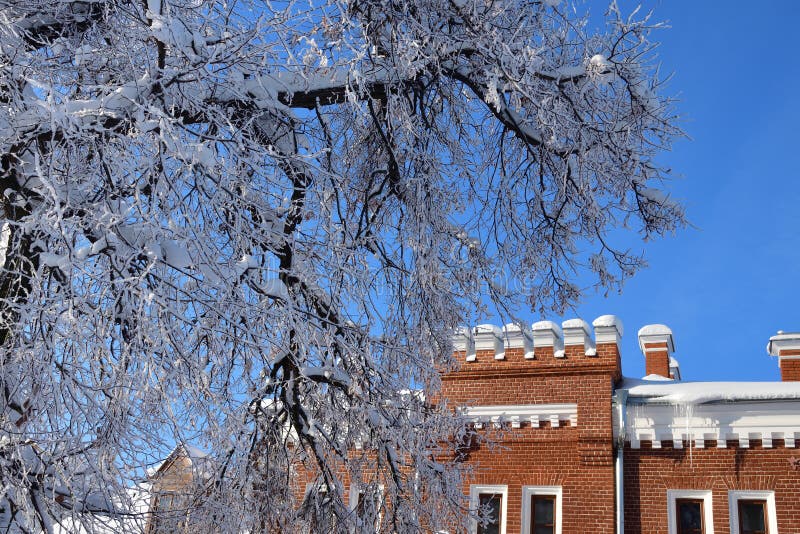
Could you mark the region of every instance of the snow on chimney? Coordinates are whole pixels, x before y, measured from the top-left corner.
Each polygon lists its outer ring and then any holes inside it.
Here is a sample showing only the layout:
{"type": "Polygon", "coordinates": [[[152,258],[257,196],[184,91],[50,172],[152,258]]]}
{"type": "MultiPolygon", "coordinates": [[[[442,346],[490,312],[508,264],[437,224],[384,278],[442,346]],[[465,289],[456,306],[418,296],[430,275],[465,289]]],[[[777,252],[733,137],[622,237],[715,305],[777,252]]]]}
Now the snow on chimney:
{"type": "Polygon", "coordinates": [[[653,324],[642,327],[638,333],[639,346],[645,356],[646,364],[646,376],[657,375],[666,378],[680,378],[670,373],[670,366],[671,354],[675,351],[673,336],[671,329],[665,325],[659,324],[653,324]]]}
{"type": "Polygon", "coordinates": [[[782,381],[800,381],[800,333],[785,333],[779,330],[778,333],[770,338],[767,347],[767,351],[770,356],[777,356],[780,369],[782,381]]]}

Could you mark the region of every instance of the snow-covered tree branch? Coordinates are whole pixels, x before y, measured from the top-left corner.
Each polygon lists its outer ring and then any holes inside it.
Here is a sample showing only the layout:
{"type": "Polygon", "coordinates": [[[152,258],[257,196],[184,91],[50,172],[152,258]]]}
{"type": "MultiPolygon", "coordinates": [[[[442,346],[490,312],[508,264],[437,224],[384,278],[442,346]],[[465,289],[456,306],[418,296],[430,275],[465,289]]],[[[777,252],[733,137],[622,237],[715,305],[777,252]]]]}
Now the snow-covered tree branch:
{"type": "Polygon", "coordinates": [[[649,239],[684,225],[683,211],[663,189],[668,176],[656,159],[681,132],[653,61],[650,34],[657,25],[646,16],[623,17],[612,4],[604,33],[593,34],[571,6],[554,0],[260,1],[252,0],[0,1],[0,154],[2,207],[0,297],[0,526],[35,532],[75,526],[100,531],[110,517],[142,526],[128,488],[179,443],[193,443],[211,454],[196,493],[190,501],[194,530],[255,532],[268,527],[294,531],[317,518],[322,505],[344,526],[354,520],[341,492],[311,493],[305,505],[291,498],[291,465],[304,461],[320,474],[315,488],[339,488],[344,475],[383,487],[383,525],[401,533],[465,521],[455,451],[466,430],[451,408],[435,402],[440,370],[451,366],[449,333],[491,299],[503,308],[561,309],[580,298],[575,273],[595,272],[598,285],[613,289],[642,266],[642,258],[614,247],[613,231],[625,227],[649,239]]]}

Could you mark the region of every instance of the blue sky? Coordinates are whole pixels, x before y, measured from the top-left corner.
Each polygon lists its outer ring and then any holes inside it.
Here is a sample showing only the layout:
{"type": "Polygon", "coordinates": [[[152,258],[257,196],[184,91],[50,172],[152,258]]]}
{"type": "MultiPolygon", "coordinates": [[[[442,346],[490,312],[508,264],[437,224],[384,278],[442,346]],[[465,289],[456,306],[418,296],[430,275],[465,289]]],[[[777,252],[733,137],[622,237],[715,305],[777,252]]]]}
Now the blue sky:
{"type": "MultiPolygon", "coordinates": [[[[637,345],[636,330],[648,323],[664,323],[673,329],[683,380],[780,380],[778,362],[766,354],[765,344],[777,330],[800,331],[800,281],[797,274],[800,261],[800,184],[798,173],[800,114],[800,53],[795,36],[800,3],[788,1],[759,3],[671,0],[644,2],[644,7],[654,9],[656,19],[668,22],[672,28],[658,32],[654,38],[662,43],[658,51],[663,73],[674,72],[668,91],[679,98],[678,111],[684,116],[682,126],[692,140],[680,140],[662,160],[678,172],[679,178],[669,185],[672,197],[683,200],[693,227],[660,241],[634,245],[643,248],[651,266],[626,283],[622,294],[606,298],[591,291],[572,314],[590,321],[600,314],[613,313],[622,319],[626,329],[623,341],[623,372],[628,376],[643,376],[645,363],[637,345]]],[[[602,2],[587,2],[593,10],[602,10],[602,2]]],[[[629,9],[633,2],[620,2],[621,7],[629,9]]]]}

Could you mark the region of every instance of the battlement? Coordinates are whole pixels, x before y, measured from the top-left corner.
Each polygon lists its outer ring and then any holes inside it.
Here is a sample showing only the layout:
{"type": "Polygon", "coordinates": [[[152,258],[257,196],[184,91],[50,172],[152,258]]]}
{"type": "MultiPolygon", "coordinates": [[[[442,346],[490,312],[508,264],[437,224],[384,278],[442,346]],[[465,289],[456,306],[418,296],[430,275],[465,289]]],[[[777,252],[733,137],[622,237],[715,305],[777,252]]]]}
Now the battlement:
{"type": "Polygon", "coordinates": [[[484,324],[471,328],[461,328],[453,337],[454,354],[462,364],[457,373],[509,372],[527,374],[531,372],[554,373],[564,373],[582,368],[604,369],[616,376],[620,375],[619,352],[619,342],[623,333],[623,326],[620,319],[612,315],[603,315],[594,320],[591,326],[582,319],[568,319],[559,324],[552,321],[539,321],[531,325],[507,324],[503,326],[484,324]]]}

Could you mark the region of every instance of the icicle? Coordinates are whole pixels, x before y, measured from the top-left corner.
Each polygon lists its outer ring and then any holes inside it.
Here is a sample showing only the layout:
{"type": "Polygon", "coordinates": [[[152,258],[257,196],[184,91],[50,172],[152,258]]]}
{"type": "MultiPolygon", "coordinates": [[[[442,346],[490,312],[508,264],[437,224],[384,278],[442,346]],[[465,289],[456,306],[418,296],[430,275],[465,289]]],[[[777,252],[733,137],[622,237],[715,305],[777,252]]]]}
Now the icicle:
{"type": "Polygon", "coordinates": [[[690,420],[693,416],[693,404],[687,404],[682,405],[683,410],[685,415],[685,429],[687,438],[689,442],[690,469],[693,468],[693,451],[695,443],[693,434],[690,431],[690,420]]]}

